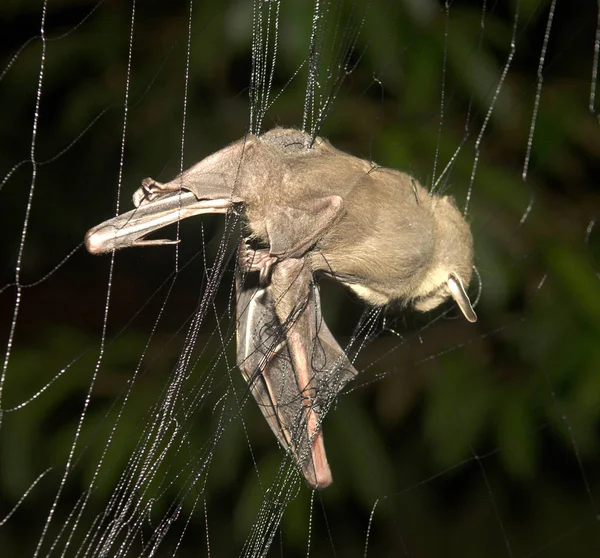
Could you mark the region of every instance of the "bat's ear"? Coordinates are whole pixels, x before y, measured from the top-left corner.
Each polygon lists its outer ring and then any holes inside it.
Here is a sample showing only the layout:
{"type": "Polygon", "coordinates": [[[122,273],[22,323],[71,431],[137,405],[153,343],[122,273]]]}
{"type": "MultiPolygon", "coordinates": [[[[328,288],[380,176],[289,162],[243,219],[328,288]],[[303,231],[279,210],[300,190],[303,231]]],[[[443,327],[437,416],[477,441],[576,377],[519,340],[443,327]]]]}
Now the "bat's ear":
{"type": "Polygon", "coordinates": [[[463,284],[459,276],[453,273],[450,273],[447,283],[449,289],[452,297],[459,307],[465,318],[472,323],[477,321],[477,316],[473,309],[463,284]]]}

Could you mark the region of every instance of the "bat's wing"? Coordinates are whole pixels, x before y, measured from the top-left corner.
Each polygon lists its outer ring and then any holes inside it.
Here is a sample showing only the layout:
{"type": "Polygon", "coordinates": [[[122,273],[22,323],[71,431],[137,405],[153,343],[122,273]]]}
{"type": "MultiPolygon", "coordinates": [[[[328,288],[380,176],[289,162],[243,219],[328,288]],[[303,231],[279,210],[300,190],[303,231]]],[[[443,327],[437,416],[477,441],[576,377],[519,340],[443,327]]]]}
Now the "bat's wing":
{"type": "Polygon", "coordinates": [[[162,239],[145,239],[144,237],[152,232],[188,217],[209,213],[227,213],[232,202],[227,198],[198,200],[193,193],[182,191],[177,192],[171,191],[128,212],[119,215],[98,225],[87,232],[85,239],[86,249],[93,254],[100,254],[123,248],[137,246],[170,244],[177,243],[177,241],[162,239]]]}
{"type": "Polygon", "coordinates": [[[299,320],[308,322],[308,336],[302,340],[301,349],[296,349],[289,337],[289,325],[283,326],[277,315],[271,285],[260,286],[257,273],[244,276],[239,272],[236,278],[237,294],[237,362],[263,414],[281,445],[292,453],[299,464],[303,475],[311,486],[323,488],[332,482],[331,474],[325,454],[321,429],[322,419],[337,395],[347,382],[356,376],[357,372],[327,327],[322,317],[318,288],[312,281],[308,287],[308,296],[301,308],[297,309],[299,320]],[[309,365],[311,397],[306,396],[306,387],[301,380],[293,353],[298,350],[305,351],[309,365]]]}
{"type": "Polygon", "coordinates": [[[185,171],[169,182],[161,183],[149,178],[143,179],[141,187],[133,194],[133,202],[135,209],[117,216],[98,225],[87,232],[85,239],[86,247],[90,253],[100,254],[127,247],[149,245],[173,244],[178,241],[144,238],[150,233],[168,225],[189,217],[210,213],[227,213],[232,204],[243,201],[233,192],[244,151],[248,143],[243,139],[209,156],[185,171]]]}

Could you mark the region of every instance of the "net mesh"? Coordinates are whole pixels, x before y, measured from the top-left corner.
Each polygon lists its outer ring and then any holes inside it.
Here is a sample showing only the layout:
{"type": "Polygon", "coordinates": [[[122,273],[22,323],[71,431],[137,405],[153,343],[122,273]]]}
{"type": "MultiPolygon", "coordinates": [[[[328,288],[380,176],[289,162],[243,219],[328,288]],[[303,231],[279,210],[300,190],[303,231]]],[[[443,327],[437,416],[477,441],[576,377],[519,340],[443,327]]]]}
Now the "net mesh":
{"type": "Polygon", "coordinates": [[[4,2],[0,9],[1,70],[0,230],[2,239],[1,330],[5,348],[0,379],[0,543],[6,556],[170,556],[205,555],[596,556],[600,548],[598,520],[600,381],[600,319],[598,213],[600,3],[544,1],[337,1],[49,2],[4,2]],[[323,425],[334,484],[322,492],[308,489],[293,459],[278,446],[236,365],[235,259],[244,228],[237,214],[185,220],[165,232],[181,242],[174,247],[131,249],[96,258],[86,252],[82,242],[87,229],[132,207],[130,197],[145,175],[166,181],[202,158],[250,132],[258,135],[277,125],[300,128],[362,158],[411,173],[436,194],[452,194],[473,228],[477,273],[470,288],[480,320],[473,326],[458,318],[450,306],[424,315],[402,308],[370,309],[333,281],[320,280],[322,306],[328,325],[360,373],[333,401],[323,425]]]}

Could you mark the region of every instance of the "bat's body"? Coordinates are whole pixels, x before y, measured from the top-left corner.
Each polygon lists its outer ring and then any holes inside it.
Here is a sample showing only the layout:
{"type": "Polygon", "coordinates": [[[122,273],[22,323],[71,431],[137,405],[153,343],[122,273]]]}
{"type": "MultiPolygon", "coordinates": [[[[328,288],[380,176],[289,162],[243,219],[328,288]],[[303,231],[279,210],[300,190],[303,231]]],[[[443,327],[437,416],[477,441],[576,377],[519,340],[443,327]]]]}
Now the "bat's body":
{"type": "Polygon", "coordinates": [[[262,409],[281,442],[292,450],[311,486],[327,486],[331,481],[320,430],[321,411],[356,372],[321,320],[318,293],[312,279],[314,272],[322,272],[349,286],[357,295],[375,306],[398,302],[423,311],[435,308],[451,295],[469,321],[476,319],[465,291],[471,277],[473,258],[472,239],[469,227],[450,197],[432,196],[410,176],[343,153],[318,137],[311,146],[309,135],[292,129],[275,129],[259,137],[248,136],[198,163],[165,185],[146,178],[134,196],[136,209],[91,229],[86,236],[86,246],[91,253],[101,253],[128,246],[171,243],[163,240],[144,240],[145,235],[165,225],[193,215],[227,212],[233,204],[243,204],[249,236],[265,249],[241,251],[240,261],[243,272],[259,272],[259,284],[247,288],[238,277],[238,314],[251,316],[238,331],[238,363],[249,383],[258,373],[264,379],[252,389],[258,402],[270,401],[271,410],[262,409]],[[263,353],[259,360],[248,355],[265,341],[255,329],[269,320],[278,322],[283,335],[275,348],[263,353]],[[296,393],[295,412],[277,412],[278,392],[293,393],[288,377],[293,370],[296,393]],[[301,436],[294,435],[293,425],[302,423],[301,436]],[[324,357],[315,365],[315,354],[319,351],[324,357]]]}

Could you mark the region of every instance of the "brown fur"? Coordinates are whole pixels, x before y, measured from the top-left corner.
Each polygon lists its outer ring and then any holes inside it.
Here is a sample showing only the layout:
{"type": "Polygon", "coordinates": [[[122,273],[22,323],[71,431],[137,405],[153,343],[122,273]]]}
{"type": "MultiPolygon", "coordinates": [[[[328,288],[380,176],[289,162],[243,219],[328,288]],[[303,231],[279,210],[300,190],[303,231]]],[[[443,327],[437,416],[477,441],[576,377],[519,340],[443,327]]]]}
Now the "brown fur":
{"type": "Polygon", "coordinates": [[[321,271],[336,277],[372,305],[383,305],[395,301],[414,303],[417,309],[428,310],[437,306],[450,296],[445,284],[450,273],[456,274],[467,287],[471,278],[473,259],[472,237],[468,225],[450,197],[430,196],[422,185],[405,173],[380,167],[337,150],[320,137],[309,150],[310,136],[295,130],[275,129],[258,138],[248,139],[235,190],[236,196],[244,200],[249,228],[255,236],[269,245],[287,246],[289,250],[279,249],[280,258],[308,255],[313,271],[321,271]],[[315,201],[337,196],[341,199],[340,207],[326,214],[322,204],[318,209],[315,201]],[[269,222],[277,223],[278,238],[269,237],[269,222]],[[297,238],[310,239],[298,250],[297,238]]]}

